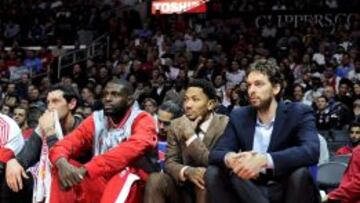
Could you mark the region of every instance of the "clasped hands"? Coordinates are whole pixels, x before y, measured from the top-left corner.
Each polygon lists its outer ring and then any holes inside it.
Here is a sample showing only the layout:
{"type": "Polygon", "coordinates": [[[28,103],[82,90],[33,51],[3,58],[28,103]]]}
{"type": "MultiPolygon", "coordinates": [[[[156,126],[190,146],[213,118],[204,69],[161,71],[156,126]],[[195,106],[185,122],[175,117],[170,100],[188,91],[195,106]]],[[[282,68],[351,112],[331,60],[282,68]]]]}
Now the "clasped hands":
{"type": "Polygon", "coordinates": [[[64,190],[68,189],[75,185],[80,183],[84,178],[87,172],[86,168],[82,166],[81,167],[77,167],[68,162],[65,158],[61,158],[57,160],[55,164],[58,170],[58,174],[61,185],[64,190]]]}
{"type": "Polygon", "coordinates": [[[261,154],[256,152],[250,151],[246,151],[248,152],[241,152],[237,153],[231,152],[227,154],[225,158],[225,162],[227,167],[232,170],[232,172],[240,178],[245,179],[243,180],[256,179],[259,175],[259,174],[262,170],[266,168],[267,164],[267,158],[266,154],[261,154]]]}

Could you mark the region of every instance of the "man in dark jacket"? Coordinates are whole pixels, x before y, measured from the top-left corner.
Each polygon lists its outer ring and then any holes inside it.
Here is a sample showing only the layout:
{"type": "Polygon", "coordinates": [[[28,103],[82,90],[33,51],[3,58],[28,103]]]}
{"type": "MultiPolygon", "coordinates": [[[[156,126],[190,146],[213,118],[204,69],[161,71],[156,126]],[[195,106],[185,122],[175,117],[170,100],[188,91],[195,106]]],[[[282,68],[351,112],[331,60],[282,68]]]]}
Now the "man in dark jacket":
{"type": "Polygon", "coordinates": [[[310,107],[299,103],[287,103],[279,101],[283,78],[278,66],[269,60],[260,60],[251,65],[247,73],[248,94],[251,105],[234,110],[230,115],[230,120],[223,135],[216,144],[209,155],[209,166],[206,173],[207,194],[214,203],[236,202],[249,203],[310,203],[318,200],[318,191],[307,167],[317,164],[319,159],[319,142],[313,112],[310,107]]]}

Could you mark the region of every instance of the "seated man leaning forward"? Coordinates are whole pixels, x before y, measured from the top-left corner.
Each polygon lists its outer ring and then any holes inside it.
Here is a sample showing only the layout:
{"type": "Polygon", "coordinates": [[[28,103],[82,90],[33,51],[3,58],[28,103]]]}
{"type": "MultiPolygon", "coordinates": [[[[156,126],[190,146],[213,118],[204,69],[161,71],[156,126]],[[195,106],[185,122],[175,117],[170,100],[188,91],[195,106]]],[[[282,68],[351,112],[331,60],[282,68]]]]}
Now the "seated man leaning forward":
{"type": "Polygon", "coordinates": [[[94,203],[101,202],[105,203],[114,202],[140,202],[142,197],[142,193],[147,174],[141,164],[147,152],[155,148],[157,140],[156,130],[154,121],[151,115],[140,110],[137,103],[133,99],[133,90],[131,86],[127,81],[121,80],[113,80],[107,83],[102,96],[104,106],[104,110],[100,111],[96,111],[82,122],[78,127],[55,145],[50,151],[50,160],[55,167],[53,180],[51,188],[51,195],[50,202],[63,203],[81,202],[94,203]],[[91,160],[83,165],[67,160],[74,160],[83,152],[92,147],[94,156],[91,160]]]}
{"type": "Polygon", "coordinates": [[[273,61],[261,60],[252,64],[247,73],[248,95],[251,105],[234,110],[231,114],[229,123],[224,134],[219,140],[209,155],[209,167],[206,174],[207,193],[213,203],[241,202],[246,203],[310,203],[318,201],[318,192],[308,168],[319,161],[319,141],[315,124],[314,114],[310,107],[297,103],[289,103],[279,102],[280,93],[283,82],[282,76],[278,67],[273,61]]]}
{"type": "Polygon", "coordinates": [[[145,199],[145,203],[168,203],[172,202],[179,203],[195,202],[199,203],[206,202],[204,176],[208,163],[208,157],[209,151],[215,144],[218,139],[223,133],[228,121],[227,116],[217,114],[213,112],[216,104],[216,93],[210,82],[203,80],[193,80],[189,84],[184,96],[184,105],[185,115],[171,122],[170,130],[167,136],[167,140],[168,148],[165,155],[165,172],[151,174],[146,185],[145,199]]]}

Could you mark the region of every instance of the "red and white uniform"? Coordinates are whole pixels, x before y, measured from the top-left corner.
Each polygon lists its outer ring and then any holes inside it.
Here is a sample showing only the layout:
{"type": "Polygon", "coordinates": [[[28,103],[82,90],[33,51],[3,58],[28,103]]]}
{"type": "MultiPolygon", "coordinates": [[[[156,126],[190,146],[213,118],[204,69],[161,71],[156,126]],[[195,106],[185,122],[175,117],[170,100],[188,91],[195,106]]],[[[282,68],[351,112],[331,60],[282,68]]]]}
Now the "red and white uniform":
{"type": "MultiPolygon", "coordinates": [[[[87,118],[74,130],[62,140],[55,144],[50,151],[50,159],[53,164],[62,157],[73,160],[80,156],[84,151],[93,150],[94,156],[89,162],[83,165],[87,170],[87,176],[79,185],[75,186],[69,191],[66,192],[59,189],[59,182],[57,175],[53,179],[50,202],[64,202],[68,203],[77,202],[140,202],[139,184],[134,184],[137,182],[145,181],[147,174],[140,169],[132,166],[132,163],[142,156],[150,149],[156,146],[157,139],[155,123],[151,115],[140,110],[135,103],[128,111],[121,122],[117,125],[114,125],[110,118],[106,117],[102,111],[97,111],[87,118]]],[[[72,162],[75,166],[80,164],[72,162]]]]}
{"type": "Polygon", "coordinates": [[[6,115],[2,114],[0,114],[0,162],[6,163],[8,160],[12,158],[19,153],[24,145],[24,141],[21,130],[15,121],[6,115]]]}

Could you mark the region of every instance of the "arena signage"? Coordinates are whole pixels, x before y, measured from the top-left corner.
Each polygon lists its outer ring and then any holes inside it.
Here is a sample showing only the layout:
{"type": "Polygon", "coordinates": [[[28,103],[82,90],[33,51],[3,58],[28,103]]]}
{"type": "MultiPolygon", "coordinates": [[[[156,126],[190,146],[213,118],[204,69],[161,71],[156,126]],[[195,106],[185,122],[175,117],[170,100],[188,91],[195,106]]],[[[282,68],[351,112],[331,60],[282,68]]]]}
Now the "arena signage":
{"type": "Polygon", "coordinates": [[[156,14],[160,14],[191,13],[205,13],[206,11],[206,4],[207,0],[153,0],[151,3],[151,12],[154,16],[156,14]]]}
{"type": "Polygon", "coordinates": [[[296,27],[303,23],[310,23],[315,25],[319,25],[321,27],[332,27],[336,24],[340,22],[345,25],[349,25],[351,21],[355,16],[357,14],[347,13],[341,13],[337,14],[290,14],[268,15],[261,15],[256,17],[255,19],[255,23],[257,27],[262,27],[266,22],[271,21],[276,24],[277,27],[282,27],[290,24],[296,27]]]}

